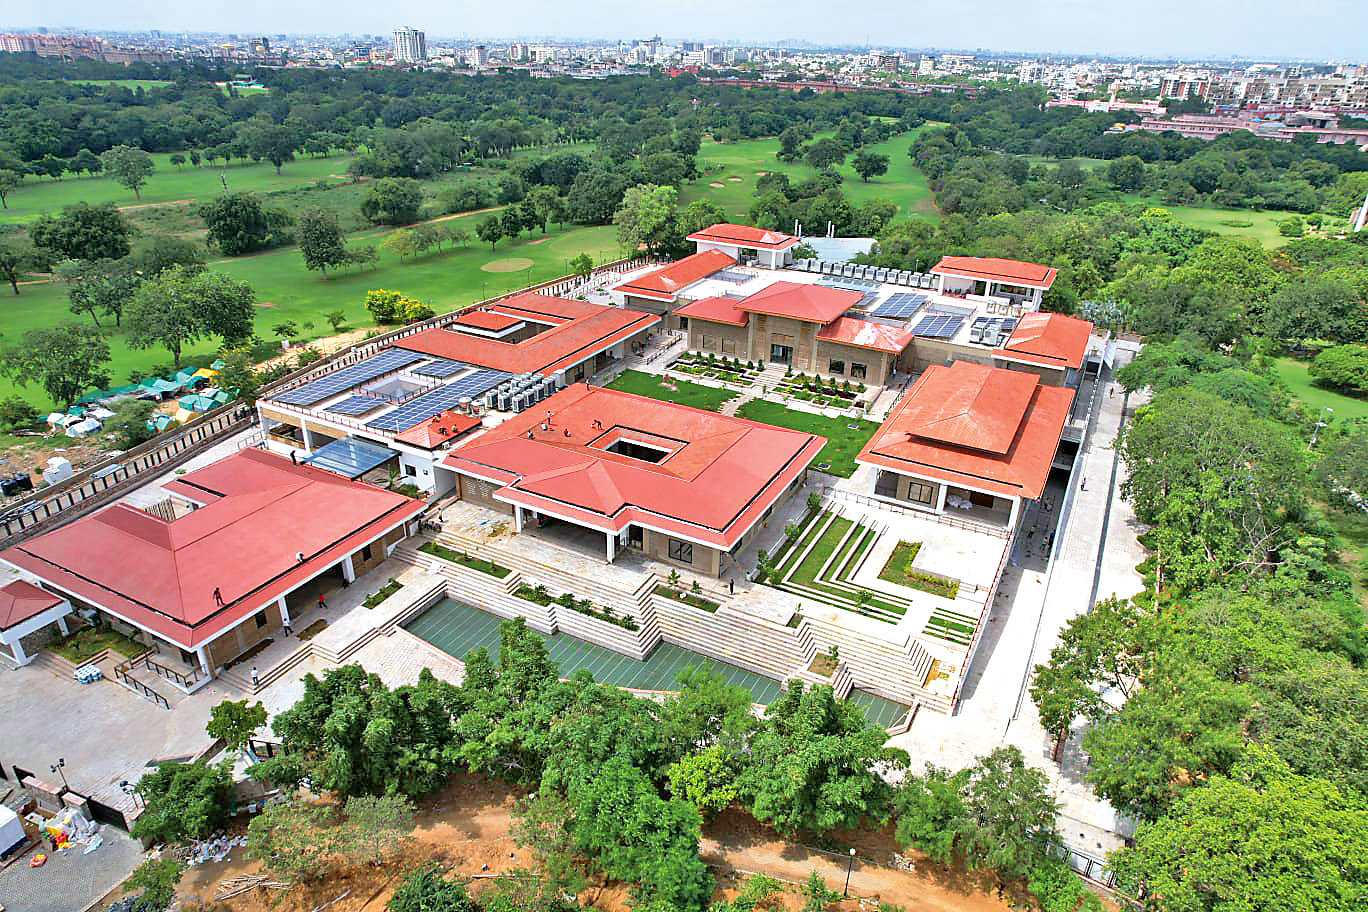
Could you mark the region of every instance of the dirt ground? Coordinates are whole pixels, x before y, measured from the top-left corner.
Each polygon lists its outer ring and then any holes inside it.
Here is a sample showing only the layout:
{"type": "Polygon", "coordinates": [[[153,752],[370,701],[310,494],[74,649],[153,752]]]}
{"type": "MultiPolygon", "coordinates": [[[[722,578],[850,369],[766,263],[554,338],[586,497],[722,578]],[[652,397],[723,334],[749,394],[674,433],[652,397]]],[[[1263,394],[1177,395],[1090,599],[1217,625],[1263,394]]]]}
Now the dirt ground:
{"type": "MultiPolygon", "coordinates": [[[[192,902],[181,908],[233,912],[311,912],[326,902],[328,912],[381,912],[404,872],[435,862],[468,882],[477,896],[491,876],[533,864],[530,851],[516,848],[509,833],[515,802],[525,792],[483,777],[461,776],[446,790],[422,805],[411,841],[398,858],[382,866],[341,871],[320,883],[300,884],[284,891],[259,889],[222,902],[213,901],[220,882],[236,875],[260,873],[260,863],[246,861],[244,848],[237,848],[227,861],[187,868],[178,893],[192,902]]],[[[763,873],[795,886],[774,905],[795,912],[804,904],[796,886],[815,868],[832,890],[843,888],[847,859],[843,853],[852,844],[858,849],[850,880],[850,899],[834,905],[831,912],[858,912],[871,901],[893,902],[909,912],[1004,912],[1012,907],[995,897],[993,877],[960,873],[918,857],[912,872],[888,866],[896,849],[887,831],[836,835],[831,853],[786,841],[742,812],[730,810],[705,827],[701,855],[717,877],[716,899],[731,899],[750,874],[763,873]]],[[[627,912],[630,893],[617,884],[596,884],[579,896],[582,905],[609,912],[627,912]]],[[[117,890],[105,899],[106,904],[120,897],[117,890]]]]}
{"type": "Polygon", "coordinates": [[[40,480],[48,458],[62,455],[70,461],[75,471],[79,472],[83,467],[96,462],[108,452],[107,442],[100,436],[82,439],[70,438],[60,433],[9,438],[14,442],[0,450],[0,474],[12,474],[16,472],[27,472],[33,475],[35,481],[40,480]]]}

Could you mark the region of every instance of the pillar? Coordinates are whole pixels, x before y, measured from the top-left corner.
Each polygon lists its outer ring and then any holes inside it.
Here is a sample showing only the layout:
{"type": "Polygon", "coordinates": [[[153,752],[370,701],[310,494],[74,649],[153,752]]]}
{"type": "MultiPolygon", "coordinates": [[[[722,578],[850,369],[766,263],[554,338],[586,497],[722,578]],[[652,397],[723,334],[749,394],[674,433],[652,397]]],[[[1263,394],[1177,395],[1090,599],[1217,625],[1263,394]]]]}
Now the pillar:
{"type": "Polygon", "coordinates": [[[515,504],[513,506],[513,514],[515,526],[515,533],[522,533],[523,529],[523,523],[521,507],[515,504]]]}
{"type": "Polygon", "coordinates": [[[300,424],[301,432],[305,448],[307,452],[312,453],[314,449],[312,435],[308,427],[307,422],[301,419],[300,424]]]}
{"type": "Polygon", "coordinates": [[[607,562],[612,563],[616,556],[617,542],[617,535],[611,531],[606,533],[607,548],[606,546],[607,562]]]}
{"type": "Polygon", "coordinates": [[[277,598],[277,603],[281,616],[283,626],[291,626],[291,621],[287,605],[286,597],[282,595],[277,598]]]}
{"type": "Polygon", "coordinates": [[[57,618],[57,624],[63,636],[69,635],[70,631],[65,616],[57,618]]]}
{"type": "Polygon", "coordinates": [[[938,513],[945,513],[946,501],[948,491],[948,487],[945,483],[940,483],[935,510],[938,513]]]}
{"type": "Polygon", "coordinates": [[[1010,530],[1015,529],[1018,520],[1021,504],[1021,498],[1013,498],[1007,528],[1010,530]]]}
{"type": "Polygon", "coordinates": [[[196,649],[196,655],[199,661],[200,666],[202,670],[207,677],[212,677],[212,670],[210,666],[206,647],[202,645],[196,649]]]}
{"type": "Polygon", "coordinates": [[[29,661],[23,648],[21,638],[16,638],[12,643],[8,644],[16,662],[20,666],[27,665],[29,661]]]}
{"type": "Polygon", "coordinates": [[[353,560],[354,552],[345,557],[340,563],[341,568],[344,580],[349,584],[354,583],[356,578],[353,560]]]}

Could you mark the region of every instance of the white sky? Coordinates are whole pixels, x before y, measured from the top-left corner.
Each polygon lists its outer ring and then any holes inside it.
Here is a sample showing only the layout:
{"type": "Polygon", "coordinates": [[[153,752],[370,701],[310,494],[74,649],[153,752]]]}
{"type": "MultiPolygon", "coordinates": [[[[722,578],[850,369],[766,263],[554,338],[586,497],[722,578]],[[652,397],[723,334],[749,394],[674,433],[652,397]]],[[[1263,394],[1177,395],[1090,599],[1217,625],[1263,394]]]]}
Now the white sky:
{"type": "Polygon", "coordinates": [[[1210,55],[1359,61],[1368,59],[1368,0],[1111,0],[782,0],[688,0],[668,4],[638,0],[521,0],[505,3],[416,0],[230,0],[226,2],[186,2],[182,0],[6,0],[0,7],[0,29],[43,26],[106,29],[259,33],[387,33],[402,24],[425,29],[430,36],[497,38],[546,36],[613,39],[661,35],[668,39],[733,41],[769,44],[787,40],[879,46],[961,48],[1012,51],[1191,57],[1210,55]]]}

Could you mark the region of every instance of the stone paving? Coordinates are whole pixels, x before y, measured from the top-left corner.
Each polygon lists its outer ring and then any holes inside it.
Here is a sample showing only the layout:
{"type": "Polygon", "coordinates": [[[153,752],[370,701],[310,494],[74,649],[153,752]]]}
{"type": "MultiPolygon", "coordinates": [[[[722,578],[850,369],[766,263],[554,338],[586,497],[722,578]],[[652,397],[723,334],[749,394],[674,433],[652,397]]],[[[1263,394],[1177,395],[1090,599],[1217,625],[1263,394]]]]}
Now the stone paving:
{"type": "Polygon", "coordinates": [[[22,859],[0,872],[0,906],[8,912],[80,912],[103,897],[127,877],[143,858],[141,845],[114,826],[102,825],[100,829],[104,844],[90,854],[83,854],[81,845],[58,853],[47,850],[48,860],[42,867],[32,868],[22,859]]]}

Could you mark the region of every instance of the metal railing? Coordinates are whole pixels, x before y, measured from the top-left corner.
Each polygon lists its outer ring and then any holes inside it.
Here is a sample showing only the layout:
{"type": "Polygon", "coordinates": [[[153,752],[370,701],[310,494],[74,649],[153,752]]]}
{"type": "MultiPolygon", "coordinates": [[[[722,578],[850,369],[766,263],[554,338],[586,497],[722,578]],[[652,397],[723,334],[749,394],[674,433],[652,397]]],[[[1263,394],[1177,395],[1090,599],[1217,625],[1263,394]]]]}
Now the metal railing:
{"type": "Polygon", "coordinates": [[[149,657],[144,657],[142,661],[145,667],[159,676],[178,685],[186,690],[203,677],[201,670],[196,670],[188,675],[182,673],[156,662],[149,657]]]}
{"type": "Polygon", "coordinates": [[[863,505],[892,510],[901,513],[913,515],[971,531],[982,532],[1006,539],[1010,537],[1010,530],[990,523],[956,517],[941,513],[909,507],[880,498],[830,486],[823,486],[822,491],[823,495],[836,496],[863,505]]]}
{"type": "Polygon", "coordinates": [[[136,657],[114,666],[113,673],[116,679],[131,689],[165,709],[171,709],[170,704],[161,694],[134,678],[128,673],[133,664],[145,658],[149,654],[145,652],[142,656],[136,657]]]}

